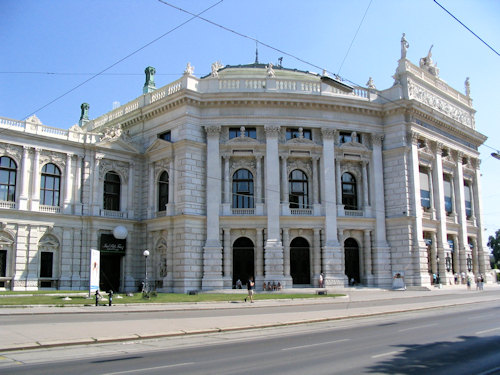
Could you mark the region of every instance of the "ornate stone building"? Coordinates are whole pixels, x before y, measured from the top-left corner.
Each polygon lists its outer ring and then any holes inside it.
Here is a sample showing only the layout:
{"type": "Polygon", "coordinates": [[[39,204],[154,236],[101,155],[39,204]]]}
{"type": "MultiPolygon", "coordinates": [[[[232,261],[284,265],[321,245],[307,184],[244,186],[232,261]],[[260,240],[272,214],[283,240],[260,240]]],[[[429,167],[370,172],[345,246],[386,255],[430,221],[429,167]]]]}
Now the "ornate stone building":
{"type": "Polygon", "coordinates": [[[34,116],[23,122],[0,118],[0,289],[29,290],[40,288],[83,289],[89,288],[90,248],[101,249],[101,289],[136,291],[144,279],[145,267],[158,290],[180,292],[229,288],[253,275],[259,288],[263,282],[280,283],[285,287],[318,285],[318,276],[323,272],[326,286],[346,286],[350,280],[368,286],[391,287],[394,275],[400,272],[408,286],[430,285],[435,273],[443,283],[454,282],[455,275],[472,277],[489,271],[488,252],[483,248],[481,215],[478,147],[487,138],[476,131],[468,83],[465,96],[441,80],[429,54],[416,66],[406,59],[407,44],[403,35],[401,56],[394,78],[394,85],[386,90],[377,90],[371,77],[366,88],[353,87],[328,76],[261,64],[226,66],[214,62],[211,75],[196,79],[190,63],[181,79],[157,89],[154,82],[155,69],[148,67],[142,96],[93,120],[88,119],[89,105],[83,104],[80,123],[67,130],[46,127],[34,116]],[[126,239],[115,239],[113,231],[119,225],[128,230],[126,239]],[[146,260],[142,254],[146,248],[151,254],[146,260]]]}

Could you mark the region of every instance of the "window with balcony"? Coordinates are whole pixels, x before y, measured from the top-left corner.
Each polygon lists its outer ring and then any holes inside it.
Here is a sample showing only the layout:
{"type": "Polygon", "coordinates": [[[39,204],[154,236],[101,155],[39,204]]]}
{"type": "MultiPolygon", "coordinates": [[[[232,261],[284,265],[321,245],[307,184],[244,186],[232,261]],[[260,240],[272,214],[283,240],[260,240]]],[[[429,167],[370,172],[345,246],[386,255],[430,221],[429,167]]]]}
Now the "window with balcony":
{"type": "Polygon", "coordinates": [[[106,173],[104,180],[104,185],[103,208],[106,210],[116,211],[120,211],[120,202],[121,184],[120,177],[115,171],[111,171],[106,173]]]}
{"type": "Polygon", "coordinates": [[[232,185],[232,208],[254,208],[254,188],[253,175],[249,170],[245,169],[239,169],[233,174],[232,185]]]}
{"type": "Polygon", "coordinates": [[[472,195],[470,186],[466,183],[464,183],[464,193],[465,207],[465,211],[467,219],[471,218],[473,213],[472,210],[472,195]]]}
{"type": "Polygon", "coordinates": [[[309,208],[308,191],[308,180],[306,174],[302,171],[297,169],[291,172],[289,176],[289,208],[297,208],[304,209],[309,208]]]}
{"type": "Polygon", "coordinates": [[[0,159],[0,201],[7,201],[14,202],[15,200],[16,183],[17,173],[17,166],[13,159],[3,155],[0,159]]]}
{"type": "Polygon", "coordinates": [[[256,128],[248,128],[242,127],[240,128],[230,128],[229,131],[229,139],[231,139],[243,136],[255,139],[257,138],[256,133],[256,128]]]}
{"type": "Polygon", "coordinates": [[[344,173],[341,178],[342,184],[342,203],[345,209],[350,210],[358,210],[357,197],[357,190],[355,177],[349,173],[344,173]]]}
{"type": "Polygon", "coordinates": [[[300,138],[304,138],[310,140],[312,140],[312,133],[310,129],[296,128],[287,128],[286,131],[286,139],[287,141],[293,139],[300,138]]]}
{"type": "Polygon", "coordinates": [[[168,196],[169,190],[169,177],[167,172],[163,171],[160,176],[158,182],[158,211],[166,211],[166,205],[168,204],[169,194],[168,196]]]}
{"type": "Polygon", "coordinates": [[[450,215],[453,211],[453,203],[452,186],[451,179],[448,175],[443,177],[444,191],[444,197],[445,211],[447,215],[450,215]]]}
{"type": "Polygon", "coordinates": [[[431,207],[431,203],[430,199],[431,195],[430,186],[429,176],[427,172],[421,168],[420,171],[419,175],[420,181],[420,191],[421,205],[426,211],[430,209],[431,207]]]}
{"type": "Polygon", "coordinates": [[[59,206],[60,202],[61,177],[61,173],[58,167],[51,163],[47,163],[42,169],[41,179],[40,198],[40,204],[50,206],[59,206]]]}

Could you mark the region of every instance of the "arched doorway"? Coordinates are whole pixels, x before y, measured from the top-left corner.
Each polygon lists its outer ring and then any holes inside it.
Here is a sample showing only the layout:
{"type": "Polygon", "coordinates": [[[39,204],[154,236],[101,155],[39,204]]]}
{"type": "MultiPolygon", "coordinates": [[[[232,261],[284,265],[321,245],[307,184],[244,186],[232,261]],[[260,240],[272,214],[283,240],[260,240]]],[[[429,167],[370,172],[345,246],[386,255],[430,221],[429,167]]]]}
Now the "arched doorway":
{"type": "Polygon", "coordinates": [[[307,240],[301,237],[296,237],[290,244],[290,273],[292,278],[293,284],[310,284],[311,280],[310,275],[310,249],[309,244],[307,240]]]}
{"type": "Polygon", "coordinates": [[[360,277],[359,254],[359,248],[358,244],[356,240],[352,238],[347,238],[344,243],[345,261],[345,272],[350,284],[353,278],[355,283],[360,283],[360,277]]]}
{"type": "Polygon", "coordinates": [[[252,241],[248,238],[244,237],[240,237],[234,242],[233,247],[233,274],[232,285],[235,285],[237,280],[241,280],[242,284],[245,285],[250,276],[254,278],[254,245],[252,241]]]}

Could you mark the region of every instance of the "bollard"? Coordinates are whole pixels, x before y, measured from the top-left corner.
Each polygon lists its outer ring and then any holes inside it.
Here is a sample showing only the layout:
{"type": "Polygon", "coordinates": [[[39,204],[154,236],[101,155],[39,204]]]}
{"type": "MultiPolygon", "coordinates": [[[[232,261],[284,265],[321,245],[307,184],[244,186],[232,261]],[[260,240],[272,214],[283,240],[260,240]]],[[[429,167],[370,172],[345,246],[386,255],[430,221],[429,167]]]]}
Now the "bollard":
{"type": "Polygon", "coordinates": [[[111,289],[108,293],[109,302],[109,306],[113,306],[112,305],[113,292],[111,289]]]}

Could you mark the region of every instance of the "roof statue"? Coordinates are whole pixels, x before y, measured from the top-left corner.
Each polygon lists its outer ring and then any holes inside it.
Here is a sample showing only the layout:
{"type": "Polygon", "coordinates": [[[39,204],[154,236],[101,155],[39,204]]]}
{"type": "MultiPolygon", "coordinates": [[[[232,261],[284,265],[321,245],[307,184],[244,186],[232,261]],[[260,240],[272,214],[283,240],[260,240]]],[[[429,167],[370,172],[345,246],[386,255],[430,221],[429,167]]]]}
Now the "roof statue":
{"type": "Polygon", "coordinates": [[[190,62],[188,62],[185,69],[184,74],[185,75],[193,75],[194,73],[194,66],[191,65],[190,62]]]}
{"type": "Polygon", "coordinates": [[[156,90],[156,88],[154,80],[154,76],[156,72],[155,68],[150,66],[149,66],[145,68],[146,80],[143,89],[143,93],[145,94],[156,90]]]}
{"type": "Polygon", "coordinates": [[[220,61],[215,61],[217,62],[212,63],[211,68],[211,76],[215,78],[218,77],[218,70],[222,68],[223,66],[220,61]]]}
{"type": "Polygon", "coordinates": [[[372,78],[373,77],[369,77],[369,79],[367,83],[366,84],[368,88],[372,89],[376,89],[376,87],[372,78]]]}
{"type": "Polygon", "coordinates": [[[273,68],[273,64],[271,63],[270,63],[266,66],[267,72],[267,76],[271,78],[274,78],[275,77],[275,73],[273,68]]]}
{"type": "Polygon", "coordinates": [[[420,68],[424,69],[425,70],[431,74],[437,77],[438,77],[439,73],[439,69],[437,67],[437,63],[433,63],[432,58],[432,53],[431,51],[433,47],[433,45],[431,45],[431,46],[427,55],[427,56],[420,59],[420,68]]]}
{"type": "Polygon", "coordinates": [[[405,33],[402,34],[401,43],[401,59],[406,59],[406,57],[407,49],[409,48],[409,44],[406,39],[405,37],[405,33]]]}
{"type": "Polygon", "coordinates": [[[90,120],[88,114],[90,106],[88,103],[82,103],[81,106],[81,113],[79,121],[79,125],[81,126],[90,120]]]}
{"type": "Polygon", "coordinates": [[[468,76],[465,81],[465,93],[467,97],[470,97],[470,81],[468,76]]]}

